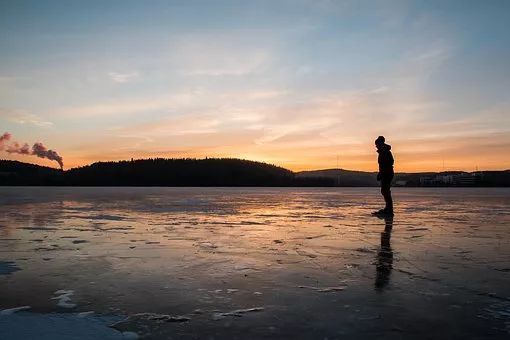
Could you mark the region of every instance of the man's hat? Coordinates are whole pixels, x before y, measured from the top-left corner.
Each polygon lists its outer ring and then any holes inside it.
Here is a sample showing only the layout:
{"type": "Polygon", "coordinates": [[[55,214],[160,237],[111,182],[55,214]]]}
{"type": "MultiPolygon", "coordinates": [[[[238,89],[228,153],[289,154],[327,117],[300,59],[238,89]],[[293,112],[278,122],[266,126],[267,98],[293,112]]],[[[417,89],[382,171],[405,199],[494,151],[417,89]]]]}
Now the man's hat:
{"type": "Polygon", "coordinates": [[[385,143],[385,137],[381,136],[380,136],[375,140],[375,144],[381,144],[385,143]]]}

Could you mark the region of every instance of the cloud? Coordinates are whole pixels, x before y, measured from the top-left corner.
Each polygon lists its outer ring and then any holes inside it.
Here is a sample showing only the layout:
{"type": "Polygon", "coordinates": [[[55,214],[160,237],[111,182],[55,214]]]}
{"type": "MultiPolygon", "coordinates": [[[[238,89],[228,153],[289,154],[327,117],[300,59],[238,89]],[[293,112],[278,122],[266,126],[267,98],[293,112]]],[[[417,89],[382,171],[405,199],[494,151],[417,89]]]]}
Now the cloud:
{"type": "MultiPolygon", "coordinates": [[[[374,92],[373,87],[357,91],[315,93],[297,98],[290,92],[282,92],[274,96],[252,96],[250,101],[240,92],[227,94],[218,101],[230,103],[223,106],[212,106],[206,109],[152,121],[148,123],[124,126],[114,131],[120,135],[133,135],[152,139],[150,148],[159,149],[165,144],[184,150],[194,150],[190,154],[205,156],[253,157],[297,169],[336,166],[336,155],[340,155],[341,165],[347,168],[373,170],[377,167],[373,152],[373,138],[383,133],[395,146],[399,161],[399,170],[437,170],[436,155],[442,153],[452,159],[452,164],[461,167],[470,166],[476,162],[469,152],[482,153],[489,167],[497,158],[497,153],[509,145],[510,139],[500,135],[493,149],[488,143],[476,144],[476,138],[486,138],[495,131],[491,122],[496,119],[506,122],[509,116],[507,107],[501,106],[481,112],[471,117],[431,119],[434,115],[445,110],[444,103],[428,100],[407,92],[403,94],[389,86],[384,86],[374,92]],[[431,159],[429,165],[419,159],[431,159]],[[462,154],[464,161],[455,155],[462,154]],[[450,140],[445,140],[445,136],[450,136],[450,140]],[[468,142],[460,143],[464,139],[468,142]]],[[[501,133],[508,129],[503,126],[498,129],[501,133]]]]}
{"type": "Polygon", "coordinates": [[[34,125],[40,127],[50,127],[55,126],[53,122],[40,119],[39,117],[35,115],[30,114],[28,115],[27,115],[11,119],[11,121],[15,122],[19,124],[29,124],[34,125]]]}
{"type": "Polygon", "coordinates": [[[246,76],[264,71],[272,63],[278,41],[282,38],[281,33],[271,32],[260,30],[242,30],[238,31],[205,32],[184,34],[175,41],[174,59],[178,68],[184,75],[191,76],[219,77],[224,76],[246,76]]]}
{"type": "Polygon", "coordinates": [[[135,71],[135,72],[124,73],[110,72],[108,74],[109,78],[114,82],[119,84],[131,82],[138,78],[139,77],[139,73],[135,71]]]}
{"type": "Polygon", "coordinates": [[[145,113],[161,110],[172,110],[180,108],[187,105],[195,98],[199,98],[199,94],[192,90],[190,91],[183,91],[176,93],[152,97],[148,96],[139,98],[134,98],[114,100],[90,105],[82,105],[62,107],[52,110],[52,114],[58,116],[68,117],[72,119],[103,116],[106,115],[115,115],[124,116],[128,114],[145,113]]]}
{"type": "Polygon", "coordinates": [[[38,127],[47,128],[54,126],[53,122],[44,119],[37,115],[28,113],[23,110],[14,110],[0,109],[0,116],[5,118],[11,122],[18,124],[27,125],[33,125],[38,127]]]}
{"type": "Polygon", "coordinates": [[[123,98],[116,100],[101,102],[97,104],[72,106],[56,108],[51,112],[52,115],[72,118],[101,117],[107,115],[116,116],[114,115],[123,116],[131,114],[149,113],[157,111],[177,112],[183,114],[190,112],[209,112],[221,108],[225,108],[229,107],[235,110],[235,107],[251,105],[268,100],[269,101],[278,99],[288,95],[288,91],[275,89],[222,90],[214,89],[190,88],[184,88],[156,96],[148,96],[136,98],[123,98]]]}

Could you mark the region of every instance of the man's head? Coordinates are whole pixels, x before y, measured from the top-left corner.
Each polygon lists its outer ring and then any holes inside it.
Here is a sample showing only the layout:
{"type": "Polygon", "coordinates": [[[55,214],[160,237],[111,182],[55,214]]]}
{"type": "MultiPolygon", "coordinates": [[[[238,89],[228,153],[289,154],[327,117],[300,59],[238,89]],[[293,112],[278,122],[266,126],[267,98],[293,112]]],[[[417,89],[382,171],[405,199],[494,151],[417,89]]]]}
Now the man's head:
{"type": "Polygon", "coordinates": [[[375,140],[375,144],[378,150],[379,149],[385,144],[385,138],[383,136],[380,136],[375,140]]]}

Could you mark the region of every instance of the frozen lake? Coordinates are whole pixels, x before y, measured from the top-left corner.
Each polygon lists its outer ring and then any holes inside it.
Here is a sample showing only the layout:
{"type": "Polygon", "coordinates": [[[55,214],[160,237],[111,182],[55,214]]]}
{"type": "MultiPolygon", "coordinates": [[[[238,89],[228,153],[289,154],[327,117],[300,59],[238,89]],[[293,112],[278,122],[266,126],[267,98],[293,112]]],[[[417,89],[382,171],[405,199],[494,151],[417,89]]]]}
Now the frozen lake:
{"type": "Polygon", "coordinates": [[[382,206],[378,188],[33,188],[2,187],[0,194],[0,339],[57,339],[136,338],[271,338],[355,339],[368,338],[510,338],[510,189],[496,188],[395,188],[396,216],[391,220],[374,217],[369,214],[382,206]]]}

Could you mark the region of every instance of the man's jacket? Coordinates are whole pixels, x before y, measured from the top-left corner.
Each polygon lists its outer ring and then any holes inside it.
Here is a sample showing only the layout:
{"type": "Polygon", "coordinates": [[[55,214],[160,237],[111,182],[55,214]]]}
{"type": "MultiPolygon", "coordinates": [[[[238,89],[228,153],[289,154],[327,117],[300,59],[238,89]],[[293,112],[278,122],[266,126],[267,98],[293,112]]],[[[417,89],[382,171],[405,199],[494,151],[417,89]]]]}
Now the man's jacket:
{"type": "Polygon", "coordinates": [[[377,152],[379,153],[378,157],[379,171],[379,176],[377,176],[382,178],[386,177],[393,177],[394,173],[393,167],[394,163],[394,160],[391,151],[391,146],[387,144],[384,144],[377,152]]]}

